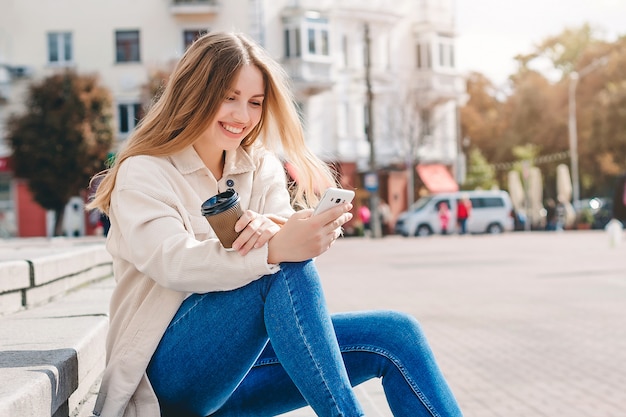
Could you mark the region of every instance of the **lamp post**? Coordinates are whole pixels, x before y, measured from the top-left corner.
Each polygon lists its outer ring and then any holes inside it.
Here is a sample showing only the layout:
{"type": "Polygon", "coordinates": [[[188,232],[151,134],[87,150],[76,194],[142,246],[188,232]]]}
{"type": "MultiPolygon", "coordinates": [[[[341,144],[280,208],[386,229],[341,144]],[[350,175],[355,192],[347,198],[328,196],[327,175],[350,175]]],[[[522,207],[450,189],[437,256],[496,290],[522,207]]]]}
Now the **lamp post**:
{"type": "Polygon", "coordinates": [[[378,182],[378,178],[376,170],[376,161],[374,137],[373,104],[373,94],[371,80],[371,41],[370,37],[369,24],[365,22],[364,31],[365,55],[365,72],[366,94],[366,127],[367,139],[369,143],[370,152],[369,159],[369,177],[374,179],[375,185],[370,188],[370,226],[372,233],[372,237],[377,238],[382,237],[382,227],[379,215],[379,205],[378,182]]]}
{"type": "Polygon", "coordinates": [[[580,183],[579,174],[578,151],[577,125],[576,106],[576,101],[575,94],[579,80],[597,68],[604,65],[608,62],[608,56],[604,56],[595,60],[578,72],[572,71],[569,76],[569,88],[568,107],[569,111],[568,118],[569,144],[572,184],[572,203],[574,204],[580,200],[580,183]]]}
{"type": "Polygon", "coordinates": [[[575,94],[579,78],[579,74],[576,72],[571,72],[569,79],[569,99],[568,103],[569,113],[568,119],[569,141],[570,159],[572,182],[572,201],[574,205],[580,198],[579,173],[578,166],[577,131],[576,108],[575,94]]]}

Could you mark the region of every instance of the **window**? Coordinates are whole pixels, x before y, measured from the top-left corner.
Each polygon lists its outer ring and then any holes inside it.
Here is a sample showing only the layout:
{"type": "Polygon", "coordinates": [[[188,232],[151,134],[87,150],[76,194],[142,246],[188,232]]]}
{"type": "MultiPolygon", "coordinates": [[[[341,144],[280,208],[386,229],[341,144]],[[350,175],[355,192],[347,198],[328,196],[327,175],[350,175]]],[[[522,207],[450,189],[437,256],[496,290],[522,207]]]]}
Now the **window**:
{"type": "Polygon", "coordinates": [[[449,50],[449,55],[450,65],[453,69],[455,66],[455,60],[454,49],[454,45],[450,45],[449,50]]]}
{"type": "Polygon", "coordinates": [[[308,49],[308,53],[312,55],[317,55],[328,56],[330,52],[329,49],[329,43],[328,20],[320,17],[316,18],[308,17],[305,22],[306,28],[308,49]]]}
{"type": "Polygon", "coordinates": [[[453,38],[449,36],[445,35],[439,35],[439,66],[444,67],[454,68],[455,64],[454,53],[454,47],[453,38]]]}
{"type": "Polygon", "coordinates": [[[284,30],[285,53],[285,57],[289,58],[292,57],[301,57],[300,34],[300,27],[291,27],[284,30]]]}
{"type": "Polygon", "coordinates": [[[115,35],[116,37],[116,62],[120,63],[123,62],[140,62],[140,47],[139,30],[131,30],[129,31],[116,31],[115,35]]]}
{"type": "Polygon", "coordinates": [[[308,30],[308,45],[309,45],[308,49],[310,54],[315,54],[316,52],[316,33],[314,29],[310,28],[308,30]]]}
{"type": "Polygon", "coordinates": [[[430,44],[426,43],[418,43],[416,51],[417,59],[417,68],[432,68],[432,58],[430,44]]]}
{"type": "Polygon", "coordinates": [[[130,133],[135,127],[139,121],[143,116],[141,104],[137,103],[119,103],[118,106],[118,119],[119,133],[122,135],[126,135],[130,133]]]}
{"type": "Polygon", "coordinates": [[[64,64],[71,63],[73,59],[72,52],[72,34],[69,32],[52,32],[48,34],[48,62],[51,64],[64,64]]]}
{"type": "Polygon", "coordinates": [[[348,44],[349,46],[347,34],[346,36],[345,33],[342,37],[342,47],[343,59],[343,63],[344,67],[348,67],[349,60],[348,59],[348,44]]]}
{"type": "Polygon", "coordinates": [[[473,208],[487,208],[500,207],[504,207],[504,200],[499,197],[477,197],[475,198],[470,198],[471,203],[473,208]]]}
{"type": "Polygon", "coordinates": [[[195,40],[196,40],[203,35],[207,33],[207,31],[205,30],[185,30],[183,34],[183,46],[185,51],[195,40]]]}

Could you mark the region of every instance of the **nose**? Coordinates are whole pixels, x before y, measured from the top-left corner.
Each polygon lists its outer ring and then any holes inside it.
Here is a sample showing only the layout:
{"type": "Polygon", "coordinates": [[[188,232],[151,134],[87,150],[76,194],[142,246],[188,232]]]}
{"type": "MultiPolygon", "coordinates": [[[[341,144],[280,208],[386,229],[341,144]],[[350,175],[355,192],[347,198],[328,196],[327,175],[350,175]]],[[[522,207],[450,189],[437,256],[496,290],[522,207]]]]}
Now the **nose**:
{"type": "Polygon", "coordinates": [[[241,103],[237,103],[237,104],[233,110],[232,114],[234,120],[240,123],[247,123],[249,120],[249,114],[247,106],[247,103],[243,102],[239,102],[241,103]]]}

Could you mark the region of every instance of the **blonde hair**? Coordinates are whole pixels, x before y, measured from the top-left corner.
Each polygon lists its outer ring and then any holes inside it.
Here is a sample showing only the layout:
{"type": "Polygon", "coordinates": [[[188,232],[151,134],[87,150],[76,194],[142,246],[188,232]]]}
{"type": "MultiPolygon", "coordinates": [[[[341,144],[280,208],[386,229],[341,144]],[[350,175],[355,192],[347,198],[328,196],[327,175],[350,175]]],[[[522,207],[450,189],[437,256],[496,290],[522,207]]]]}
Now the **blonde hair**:
{"type": "Polygon", "coordinates": [[[297,179],[292,191],[292,204],[296,209],[314,206],[319,201],[319,193],[329,186],[336,184],[336,180],[328,166],[311,152],[306,145],[302,126],[288,82],[288,77],[280,65],[269,56],[266,51],[243,34],[216,32],[203,35],[191,45],[180,60],[169,79],[163,93],[146,114],[115,158],[113,165],[93,178],[92,184],[99,182],[94,198],[88,205],[88,209],[97,208],[107,214],[119,166],[130,157],[138,155],[165,156],[172,155],[193,144],[213,120],[241,68],[245,65],[254,65],[262,72],[265,84],[265,94],[260,122],[244,139],[241,146],[250,147],[259,137],[265,147],[276,152],[282,150],[287,160],[297,171],[297,179]],[[279,141],[271,139],[277,136],[279,141]]]}

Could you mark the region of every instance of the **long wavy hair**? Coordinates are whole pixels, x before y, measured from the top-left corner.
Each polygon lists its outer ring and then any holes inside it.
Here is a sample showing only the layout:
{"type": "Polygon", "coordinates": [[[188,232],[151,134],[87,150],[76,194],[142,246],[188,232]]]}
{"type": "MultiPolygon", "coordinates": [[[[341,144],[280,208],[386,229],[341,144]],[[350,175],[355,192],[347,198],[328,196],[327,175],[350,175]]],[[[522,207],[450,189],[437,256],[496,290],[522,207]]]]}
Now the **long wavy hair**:
{"type": "Polygon", "coordinates": [[[288,77],[281,66],[260,46],[243,34],[237,33],[214,32],[202,36],[191,45],[180,60],[170,77],[161,96],[151,107],[115,158],[113,165],[108,169],[97,174],[91,181],[99,185],[87,209],[96,208],[108,214],[111,198],[119,166],[130,157],[138,155],[167,156],[178,152],[194,143],[211,123],[232,86],[239,71],[245,65],[255,65],[263,75],[265,86],[265,94],[260,122],[243,140],[241,146],[250,147],[258,140],[267,149],[282,154],[297,172],[297,179],[291,190],[292,204],[296,209],[311,207],[318,203],[320,191],[336,183],[336,179],[328,166],[311,152],[306,145],[302,126],[288,81],[288,77]]]}

